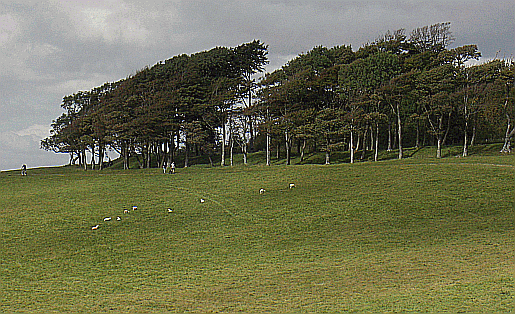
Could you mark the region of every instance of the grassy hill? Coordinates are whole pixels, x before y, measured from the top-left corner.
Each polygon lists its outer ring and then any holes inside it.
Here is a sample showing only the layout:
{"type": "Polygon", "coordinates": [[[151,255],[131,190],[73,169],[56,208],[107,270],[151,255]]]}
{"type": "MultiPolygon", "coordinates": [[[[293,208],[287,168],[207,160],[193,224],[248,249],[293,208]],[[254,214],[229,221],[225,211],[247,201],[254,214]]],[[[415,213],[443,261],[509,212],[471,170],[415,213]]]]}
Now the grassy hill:
{"type": "Polygon", "coordinates": [[[376,163],[281,166],[192,167],[164,176],[159,169],[87,171],[72,168],[31,169],[27,178],[11,171],[0,174],[0,312],[261,312],[507,312],[515,309],[515,156],[484,153],[465,158],[434,159],[429,149],[415,152],[406,161],[386,160],[376,163]]]}

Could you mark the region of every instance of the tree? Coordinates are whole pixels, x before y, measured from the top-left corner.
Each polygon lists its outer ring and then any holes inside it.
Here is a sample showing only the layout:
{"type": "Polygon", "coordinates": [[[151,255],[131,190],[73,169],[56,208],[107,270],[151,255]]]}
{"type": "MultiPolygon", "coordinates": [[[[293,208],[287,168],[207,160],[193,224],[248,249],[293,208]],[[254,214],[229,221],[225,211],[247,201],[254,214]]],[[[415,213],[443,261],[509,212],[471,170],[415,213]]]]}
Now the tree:
{"type": "Polygon", "coordinates": [[[501,153],[511,153],[511,141],[515,134],[515,124],[513,121],[515,114],[515,94],[514,96],[515,88],[515,63],[512,61],[504,61],[502,65],[502,69],[499,78],[502,83],[504,87],[504,93],[503,108],[506,119],[506,130],[504,138],[504,144],[501,153]]]}
{"type": "Polygon", "coordinates": [[[431,133],[435,136],[437,143],[437,152],[436,157],[441,158],[442,147],[445,137],[449,130],[454,109],[453,103],[454,101],[452,95],[455,89],[456,83],[455,78],[456,74],[455,69],[451,64],[445,64],[444,65],[422,73],[418,77],[418,90],[420,90],[423,96],[421,100],[424,108],[425,114],[430,126],[431,133]]]}

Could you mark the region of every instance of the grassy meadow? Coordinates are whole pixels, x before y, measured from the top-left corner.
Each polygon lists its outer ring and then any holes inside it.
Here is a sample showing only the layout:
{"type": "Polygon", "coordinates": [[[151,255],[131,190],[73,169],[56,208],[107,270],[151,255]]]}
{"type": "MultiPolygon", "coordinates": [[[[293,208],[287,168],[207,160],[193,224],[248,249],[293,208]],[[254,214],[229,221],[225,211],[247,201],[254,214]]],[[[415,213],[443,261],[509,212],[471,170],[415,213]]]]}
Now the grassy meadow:
{"type": "Polygon", "coordinates": [[[464,158],[450,157],[438,160],[413,151],[409,159],[351,164],[323,165],[209,167],[197,166],[178,170],[176,174],[164,175],[159,169],[86,171],[70,168],[29,169],[29,176],[23,177],[17,172],[0,173],[0,312],[134,312],[141,313],[186,312],[473,312],[509,312],[515,309],[515,155],[482,154],[464,158]],[[137,205],[137,211],[123,212],[137,205]],[[297,186],[289,190],[290,182],[297,186]]]}

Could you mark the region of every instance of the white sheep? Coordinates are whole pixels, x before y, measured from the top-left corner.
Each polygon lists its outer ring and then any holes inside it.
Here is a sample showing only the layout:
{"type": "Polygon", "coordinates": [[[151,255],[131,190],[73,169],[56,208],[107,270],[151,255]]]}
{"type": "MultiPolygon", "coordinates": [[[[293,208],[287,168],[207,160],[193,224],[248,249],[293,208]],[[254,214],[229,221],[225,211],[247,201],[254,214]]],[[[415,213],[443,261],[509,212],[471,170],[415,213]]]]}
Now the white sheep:
{"type": "Polygon", "coordinates": [[[96,225],[91,228],[93,230],[97,230],[99,227],[98,223],[97,225],[96,225]]]}
{"type": "Polygon", "coordinates": [[[259,191],[260,194],[263,194],[267,191],[265,189],[261,188],[259,191]]]}
{"type": "Polygon", "coordinates": [[[168,208],[168,212],[170,213],[174,211],[170,208],[168,208]]]}
{"type": "Polygon", "coordinates": [[[205,200],[204,199],[200,199],[200,203],[205,203],[205,200]]]}
{"type": "Polygon", "coordinates": [[[129,210],[125,209],[124,212],[125,213],[129,213],[129,210]]]}
{"type": "Polygon", "coordinates": [[[136,210],[139,208],[137,206],[133,206],[132,209],[132,210],[136,210]]]}
{"type": "Polygon", "coordinates": [[[291,189],[295,188],[295,184],[294,183],[290,183],[289,186],[290,190],[291,189]]]}
{"type": "Polygon", "coordinates": [[[111,217],[107,217],[103,219],[105,221],[109,221],[113,218],[111,217]]]}
{"type": "Polygon", "coordinates": [[[117,221],[121,221],[121,217],[117,217],[117,221]]]}

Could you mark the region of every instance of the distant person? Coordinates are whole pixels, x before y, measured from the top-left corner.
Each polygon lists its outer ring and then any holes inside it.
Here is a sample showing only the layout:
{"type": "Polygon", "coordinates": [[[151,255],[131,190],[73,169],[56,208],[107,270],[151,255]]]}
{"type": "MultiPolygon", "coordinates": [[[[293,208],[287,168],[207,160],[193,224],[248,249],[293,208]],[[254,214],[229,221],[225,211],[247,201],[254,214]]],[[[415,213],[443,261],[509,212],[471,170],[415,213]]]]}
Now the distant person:
{"type": "Polygon", "coordinates": [[[166,163],[163,163],[163,173],[166,174],[167,167],[166,163]]]}
{"type": "Polygon", "coordinates": [[[176,167],[174,162],[172,162],[170,168],[170,173],[173,174],[175,173],[175,169],[176,167]]]}
{"type": "Polygon", "coordinates": [[[26,164],[23,164],[21,170],[21,174],[22,176],[26,176],[27,174],[27,168],[26,164]]]}

